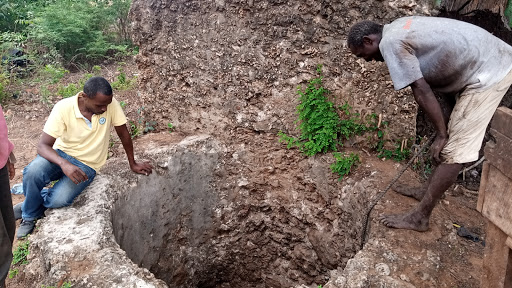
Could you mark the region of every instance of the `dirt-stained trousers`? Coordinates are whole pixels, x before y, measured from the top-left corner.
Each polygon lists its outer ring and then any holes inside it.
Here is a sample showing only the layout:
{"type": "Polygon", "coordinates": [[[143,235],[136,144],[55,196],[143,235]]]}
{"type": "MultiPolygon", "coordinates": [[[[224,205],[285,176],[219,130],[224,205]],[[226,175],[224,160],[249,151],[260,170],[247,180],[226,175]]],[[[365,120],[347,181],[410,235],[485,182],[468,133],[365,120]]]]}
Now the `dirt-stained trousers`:
{"type": "Polygon", "coordinates": [[[8,274],[12,260],[12,247],[14,239],[15,229],[15,222],[10,189],[8,168],[7,165],[0,169],[0,288],[5,288],[5,280],[8,274]]]}

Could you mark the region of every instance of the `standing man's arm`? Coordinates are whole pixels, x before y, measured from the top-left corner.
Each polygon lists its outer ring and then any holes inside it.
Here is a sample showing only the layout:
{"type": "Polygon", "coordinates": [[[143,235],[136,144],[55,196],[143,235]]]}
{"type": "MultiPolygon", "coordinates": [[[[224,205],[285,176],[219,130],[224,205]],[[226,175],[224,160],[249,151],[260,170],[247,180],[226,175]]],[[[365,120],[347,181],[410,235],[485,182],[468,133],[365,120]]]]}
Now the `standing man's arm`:
{"type": "Polygon", "coordinates": [[[152,165],[148,162],[141,163],[137,163],[134,158],[133,148],[133,144],[129,133],[126,124],[119,126],[115,126],[115,130],[121,141],[124,149],[127,155],[129,164],[132,171],[136,173],[147,175],[151,174],[153,169],[152,165]]]}
{"type": "Polygon", "coordinates": [[[431,156],[439,163],[441,162],[439,157],[442,150],[448,140],[447,126],[443,114],[442,110],[429,84],[422,77],[409,85],[412,89],[415,99],[418,104],[427,114],[430,119],[433,123],[436,129],[436,137],[431,147],[431,156]]]}
{"type": "Polygon", "coordinates": [[[8,158],[7,162],[9,177],[10,181],[11,180],[15,177],[15,169],[14,164],[16,161],[16,159],[12,150],[8,158]]]}
{"type": "Polygon", "coordinates": [[[44,132],[43,132],[40,140],[37,147],[37,152],[40,156],[53,163],[59,166],[62,170],[65,175],[69,178],[76,184],[89,180],[88,179],[87,175],[78,167],[72,164],[65,159],[59,156],[57,152],[53,149],[53,145],[56,140],[57,139],[53,137],[44,132]]]}

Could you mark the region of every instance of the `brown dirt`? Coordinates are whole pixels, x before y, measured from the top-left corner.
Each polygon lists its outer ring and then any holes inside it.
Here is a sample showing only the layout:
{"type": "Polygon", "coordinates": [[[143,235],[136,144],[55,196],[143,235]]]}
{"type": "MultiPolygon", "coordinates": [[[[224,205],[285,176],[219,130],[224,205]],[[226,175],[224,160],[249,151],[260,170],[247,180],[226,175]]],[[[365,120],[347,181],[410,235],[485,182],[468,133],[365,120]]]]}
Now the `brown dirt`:
{"type": "MultiPolygon", "coordinates": [[[[391,253],[413,259],[425,254],[427,249],[440,252],[441,257],[437,275],[441,276],[437,279],[428,278],[431,274],[420,265],[412,265],[407,261],[403,261],[398,264],[398,273],[406,275],[418,287],[479,287],[480,272],[482,264],[483,246],[454,234],[455,229],[452,224],[456,223],[469,229],[483,237],[485,229],[485,222],[482,216],[475,210],[477,198],[476,192],[456,185],[448,190],[446,196],[434,210],[429,230],[423,233],[389,229],[378,223],[376,219],[379,214],[395,213],[409,209],[415,205],[416,201],[389,190],[372,213],[371,232],[370,236],[385,239],[392,248],[391,253]]],[[[15,145],[15,151],[18,161],[16,165],[16,175],[10,186],[21,182],[23,168],[36,156],[36,147],[45,121],[50,111],[49,107],[41,102],[38,94],[32,92],[38,90],[33,87],[25,89],[18,100],[9,100],[4,107],[9,129],[9,137],[15,145]]],[[[381,187],[384,188],[399,170],[398,164],[390,160],[382,161],[372,154],[359,151],[363,162],[351,176],[357,181],[373,171],[379,171],[381,187]]],[[[130,120],[136,121],[142,116],[136,111],[143,106],[135,89],[115,93],[116,99],[127,102],[126,113],[130,120]]],[[[31,281],[22,276],[7,280],[7,287],[30,287],[31,281]]],[[[401,177],[400,182],[419,185],[422,180],[413,171],[408,171],[401,177]]],[[[103,67],[104,77],[111,81],[115,80],[116,66],[103,67]]],[[[144,137],[133,140],[135,148],[143,150],[150,143],[144,137]]],[[[117,157],[124,157],[120,143],[116,139],[111,155],[117,157]]],[[[129,78],[136,72],[134,61],[129,61],[124,67],[129,78]]],[[[80,75],[72,74],[63,79],[64,84],[80,78],[80,75]]],[[[22,195],[13,195],[13,205],[24,200],[22,195]]],[[[173,137],[184,137],[177,131],[173,137]]],[[[268,149],[262,146],[261,150],[263,154],[268,149]]],[[[54,103],[61,99],[53,98],[54,103]]],[[[77,269],[82,264],[77,263],[77,269]]],[[[16,239],[13,247],[17,246],[16,239]]]]}

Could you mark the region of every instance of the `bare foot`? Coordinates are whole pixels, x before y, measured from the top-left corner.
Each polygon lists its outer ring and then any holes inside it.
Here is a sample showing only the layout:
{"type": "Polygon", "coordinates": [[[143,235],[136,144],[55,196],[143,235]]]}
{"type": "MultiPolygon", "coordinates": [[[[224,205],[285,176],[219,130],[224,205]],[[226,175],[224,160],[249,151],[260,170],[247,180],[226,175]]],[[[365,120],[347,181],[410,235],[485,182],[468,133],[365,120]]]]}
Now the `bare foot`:
{"type": "Polygon", "coordinates": [[[423,186],[413,187],[412,187],[399,183],[396,184],[391,187],[394,191],[405,196],[411,197],[417,199],[415,200],[421,201],[426,192],[426,190],[423,186]]]}
{"type": "Polygon", "coordinates": [[[390,228],[405,229],[413,230],[422,232],[428,230],[429,224],[429,219],[422,216],[418,213],[413,210],[404,214],[386,215],[380,215],[379,219],[381,223],[390,228]]]}

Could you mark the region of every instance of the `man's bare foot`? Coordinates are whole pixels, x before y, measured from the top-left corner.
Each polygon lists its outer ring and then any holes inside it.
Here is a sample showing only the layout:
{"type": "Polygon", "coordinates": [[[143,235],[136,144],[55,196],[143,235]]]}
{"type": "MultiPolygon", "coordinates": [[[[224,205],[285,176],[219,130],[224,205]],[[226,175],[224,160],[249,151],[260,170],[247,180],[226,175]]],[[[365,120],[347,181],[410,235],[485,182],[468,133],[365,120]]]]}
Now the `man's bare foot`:
{"type": "Polygon", "coordinates": [[[396,184],[391,187],[394,191],[405,196],[411,197],[419,201],[421,201],[426,192],[426,191],[425,187],[421,186],[416,187],[412,187],[399,183],[396,184]]]}
{"type": "Polygon", "coordinates": [[[413,230],[422,232],[428,230],[429,224],[429,219],[422,216],[418,213],[413,210],[404,214],[386,215],[380,215],[379,219],[381,223],[390,228],[405,229],[413,230]]]}

